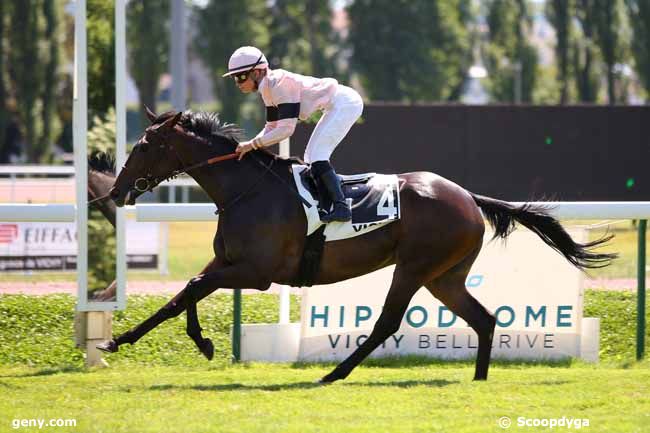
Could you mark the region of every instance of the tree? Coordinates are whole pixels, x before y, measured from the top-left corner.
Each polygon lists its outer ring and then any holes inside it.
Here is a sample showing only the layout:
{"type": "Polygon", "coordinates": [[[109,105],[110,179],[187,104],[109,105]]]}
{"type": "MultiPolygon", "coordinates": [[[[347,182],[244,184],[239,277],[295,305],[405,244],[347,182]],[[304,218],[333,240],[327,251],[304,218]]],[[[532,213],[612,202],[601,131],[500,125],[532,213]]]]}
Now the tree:
{"type": "Polygon", "coordinates": [[[249,0],[244,2],[237,0],[212,0],[203,8],[196,6],[195,15],[197,30],[195,45],[198,53],[211,72],[215,91],[221,107],[220,111],[222,119],[229,122],[236,122],[240,120],[240,107],[243,102],[244,98],[231,79],[225,79],[221,77],[227,70],[227,63],[230,56],[239,46],[252,45],[264,46],[264,14],[266,10],[265,0],[249,0]]]}
{"type": "Polygon", "coordinates": [[[595,0],[577,0],[575,11],[575,17],[579,24],[580,33],[576,38],[573,44],[573,61],[576,78],[579,101],[584,102],[596,102],[598,91],[598,77],[594,69],[594,65],[597,55],[595,40],[595,28],[594,24],[595,6],[595,0]]]}
{"type": "Polygon", "coordinates": [[[7,100],[8,96],[5,85],[5,31],[5,24],[7,9],[5,2],[0,2],[0,161],[4,162],[4,161],[8,160],[8,144],[6,141],[7,129],[9,121],[8,107],[7,100]]]}
{"type": "Polygon", "coordinates": [[[633,34],[631,47],[635,62],[634,61],[635,70],[641,81],[646,92],[646,99],[650,92],[650,3],[645,0],[626,0],[628,15],[629,13],[629,20],[632,26],[633,34]]]}
{"type": "Polygon", "coordinates": [[[394,101],[421,101],[446,100],[459,95],[458,89],[472,60],[469,33],[463,22],[463,11],[467,10],[466,1],[458,0],[441,2],[404,0],[357,0],[347,7],[350,20],[349,42],[353,50],[352,69],[359,74],[364,89],[371,99],[394,101]]]}
{"type": "Polygon", "coordinates": [[[129,43],[129,68],[139,92],[140,102],[156,112],[156,98],[158,91],[158,83],[161,75],[169,69],[169,33],[168,29],[169,9],[169,0],[139,0],[129,2],[127,12],[127,36],[129,43]]]}
{"type": "Polygon", "coordinates": [[[340,54],[341,42],[334,33],[331,26],[332,10],[329,2],[320,0],[277,0],[268,6],[269,24],[270,33],[267,53],[267,57],[272,65],[295,71],[302,74],[343,78],[337,69],[337,58],[340,54]]]}
{"type": "Polygon", "coordinates": [[[38,98],[43,85],[43,68],[39,67],[42,59],[39,52],[38,1],[16,1],[11,3],[10,18],[9,41],[8,62],[11,87],[14,92],[18,116],[24,133],[27,159],[31,162],[39,162],[42,158],[47,157],[48,149],[40,148],[42,144],[38,138],[41,125],[38,121],[38,98]]]}
{"type": "Polygon", "coordinates": [[[87,0],[87,61],[88,103],[89,117],[97,115],[103,116],[115,102],[115,48],[114,9],[113,2],[108,2],[104,0],[87,0]]]}
{"type": "Polygon", "coordinates": [[[45,61],[44,85],[42,92],[42,110],[41,115],[43,127],[43,131],[40,139],[39,148],[47,148],[52,142],[54,135],[52,130],[55,119],[56,101],[55,101],[57,86],[60,79],[60,74],[58,73],[60,61],[60,47],[62,43],[58,29],[60,25],[60,13],[53,1],[44,1],[42,6],[45,20],[44,42],[49,45],[49,59],[45,61]]]}
{"type": "Polygon", "coordinates": [[[623,29],[622,20],[622,0],[595,0],[595,4],[594,15],[596,27],[596,40],[599,46],[606,68],[608,103],[614,105],[617,101],[617,97],[615,87],[616,80],[615,71],[615,64],[622,63],[625,58],[625,39],[622,34],[623,29]]]}
{"type": "Polygon", "coordinates": [[[569,58],[570,52],[571,18],[571,4],[569,0],[552,0],[547,3],[546,12],[549,20],[555,29],[557,40],[555,51],[558,64],[558,80],[560,84],[560,99],[559,103],[563,105],[568,102],[569,78],[569,69],[570,65],[569,58]]]}
{"type": "Polygon", "coordinates": [[[518,0],[514,2],[506,0],[490,0],[487,4],[487,21],[489,29],[489,37],[487,61],[491,94],[492,98],[498,101],[514,101],[515,97],[517,84],[516,80],[520,79],[521,102],[531,102],[536,80],[536,71],[538,60],[536,49],[528,41],[528,36],[532,23],[525,0],[518,0]]]}

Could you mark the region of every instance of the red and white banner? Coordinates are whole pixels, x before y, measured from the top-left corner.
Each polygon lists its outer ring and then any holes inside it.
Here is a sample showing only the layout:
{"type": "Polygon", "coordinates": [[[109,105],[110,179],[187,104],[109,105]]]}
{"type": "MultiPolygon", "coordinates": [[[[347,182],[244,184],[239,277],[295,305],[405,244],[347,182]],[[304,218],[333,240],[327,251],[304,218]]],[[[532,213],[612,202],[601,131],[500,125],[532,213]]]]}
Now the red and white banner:
{"type": "MultiPolygon", "coordinates": [[[[19,223],[0,223],[0,271],[55,270],[74,270],[76,266],[77,251],[76,228],[76,223],[21,222],[19,223]]],[[[130,268],[153,269],[158,268],[159,241],[159,223],[151,222],[138,222],[127,220],[126,228],[127,248],[127,263],[130,268]]]]}

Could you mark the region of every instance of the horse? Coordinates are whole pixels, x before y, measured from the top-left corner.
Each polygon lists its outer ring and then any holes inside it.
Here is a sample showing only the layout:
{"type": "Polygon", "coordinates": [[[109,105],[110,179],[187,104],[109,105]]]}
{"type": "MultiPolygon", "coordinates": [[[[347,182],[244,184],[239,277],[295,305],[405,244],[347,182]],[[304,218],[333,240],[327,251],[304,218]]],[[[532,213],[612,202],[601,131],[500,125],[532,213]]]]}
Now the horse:
{"type": "Polygon", "coordinates": [[[114,228],[116,223],[116,207],[114,202],[109,199],[109,191],[115,181],[115,174],[114,159],[108,154],[104,152],[94,152],[87,158],[88,166],[88,203],[96,207],[111,224],[114,228]]]}
{"type": "MultiPolygon", "coordinates": [[[[306,216],[292,179],[291,165],[300,161],[296,158],[282,158],[264,149],[252,151],[239,161],[234,151],[243,133],[236,125],[221,122],[217,114],[202,112],[169,112],[157,115],[146,109],[151,122],[133,148],[110,193],[117,206],[122,206],[167,178],[186,172],[201,186],[218,207],[220,218],[213,242],[214,258],[202,273],[189,280],[185,288],[145,321],[126,332],[96,346],[105,352],[115,352],[125,343],[133,344],[163,321],[187,311],[187,333],[203,353],[211,344],[202,336],[196,308],[196,303],[219,288],[249,287],[264,291],[273,283],[292,285],[296,279],[306,238],[306,216]]],[[[325,243],[314,284],[331,284],[368,273],[395,264],[392,280],[381,314],[367,339],[349,356],[318,381],[324,384],[346,378],[354,368],[388,337],[397,332],[411,298],[423,286],[472,328],[479,335],[474,380],[487,380],[496,317],[466,290],[465,279],[482,247],[486,218],[495,230],[494,238],[506,238],[519,223],[536,233],[546,244],[561,254],[573,265],[583,270],[607,266],[617,255],[593,251],[611,239],[612,235],[583,244],[575,242],[546,207],[527,204],[516,206],[507,202],[471,193],[453,182],[433,173],[423,171],[398,174],[401,215],[399,220],[361,236],[325,243]]]]}
{"type": "MultiPolygon", "coordinates": [[[[107,220],[115,227],[116,221],[116,207],[114,202],[109,199],[109,192],[115,180],[115,173],[114,158],[105,152],[94,152],[87,158],[88,166],[88,183],[87,187],[88,197],[88,204],[93,206],[98,209],[107,220]]],[[[114,281],[102,290],[92,292],[92,301],[114,301],[116,294],[116,281],[114,281]]]]}

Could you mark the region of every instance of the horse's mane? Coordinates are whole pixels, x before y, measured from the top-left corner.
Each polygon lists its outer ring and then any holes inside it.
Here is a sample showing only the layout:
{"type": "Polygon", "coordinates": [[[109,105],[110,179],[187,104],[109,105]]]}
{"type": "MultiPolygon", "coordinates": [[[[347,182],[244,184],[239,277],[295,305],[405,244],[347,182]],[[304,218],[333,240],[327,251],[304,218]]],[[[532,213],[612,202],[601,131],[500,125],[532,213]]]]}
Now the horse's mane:
{"type": "MultiPolygon", "coordinates": [[[[245,131],[236,124],[223,122],[219,117],[219,113],[186,110],[183,113],[179,122],[183,129],[195,135],[206,139],[210,142],[216,138],[224,139],[233,144],[233,150],[240,141],[244,139],[245,131]]],[[[265,155],[269,158],[284,161],[290,164],[306,164],[301,159],[294,157],[285,158],[278,155],[265,149],[262,149],[255,152],[256,154],[265,155]]],[[[176,114],[174,111],[168,111],[158,116],[157,122],[161,122],[176,114]]]]}
{"type": "Polygon", "coordinates": [[[88,157],[88,165],[89,169],[101,173],[105,173],[114,175],[116,170],[115,167],[115,156],[111,153],[95,150],[88,157]]]}

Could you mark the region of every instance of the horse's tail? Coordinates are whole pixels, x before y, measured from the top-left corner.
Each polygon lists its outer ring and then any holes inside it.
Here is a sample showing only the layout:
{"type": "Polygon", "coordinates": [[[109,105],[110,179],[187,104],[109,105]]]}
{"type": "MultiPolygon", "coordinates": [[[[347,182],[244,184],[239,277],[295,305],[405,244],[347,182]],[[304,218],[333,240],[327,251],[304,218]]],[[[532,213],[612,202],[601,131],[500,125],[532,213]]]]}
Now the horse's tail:
{"type": "Polygon", "coordinates": [[[614,234],[605,236],[597,240],[583,244],[575,242],[565,230],[557,219],[551,216],[549,207],[533,205],[529,203],[519,206],[503,201],[470,193],[475,202],[481,209],[495,231],[493,238],[506,238],[515,228],[515,222],[518,222],[534,232],[549,246],[560,253],[572,264],[580,269],[591,268],[599,268],[608,266],[619,254],[595,253],[590,250],[601,246],[613,238],[614,234]]]}

